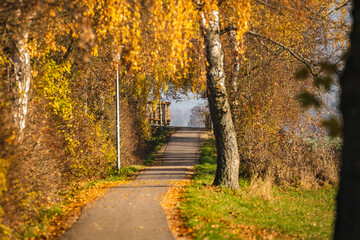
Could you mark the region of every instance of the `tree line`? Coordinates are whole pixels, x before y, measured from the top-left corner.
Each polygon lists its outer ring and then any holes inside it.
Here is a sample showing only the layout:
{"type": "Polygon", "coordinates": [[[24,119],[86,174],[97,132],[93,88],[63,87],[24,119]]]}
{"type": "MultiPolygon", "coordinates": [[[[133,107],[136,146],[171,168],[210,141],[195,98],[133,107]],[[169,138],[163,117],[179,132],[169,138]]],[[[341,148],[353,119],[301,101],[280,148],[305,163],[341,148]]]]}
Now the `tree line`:
{"type": "Polygon", "coordinates": [[[225,0],[213,1],[191,0],[86,0],[73,1],[5,0],[0,3],[0,57],[1,171],[0,180],[3,233],[7,234],[38,213],[39,207],[53,204],[61,200],[59,193],[80,181],[105,177],[115,169],[114,127],[115,63],[120,65],[121,124],[123,157],[128,165],[140,161],[141,151],[151,131],[145,116],[146,104],[149,99],[158,99],[163,92],[197,92],[207,97],[217,146],[217,169],[214,184],[235,190],[239,188],[238,177],[241,173],[250,177],[268,178],[278,185],[295,184],[312,185],[338,184],[339,148],[327,145],[323,127],[313,124],[318,115],[306,112],[293,97],[302,90],[312,93],[299,98],[304,102],[308,96],[322,95],[336,81],[327,75],[329,64],[340,71],[345,67],[343,55],[348,45],[347,36],[350,28],[349,12],[352,2],[344,0],[301,1],[225,0]]]}

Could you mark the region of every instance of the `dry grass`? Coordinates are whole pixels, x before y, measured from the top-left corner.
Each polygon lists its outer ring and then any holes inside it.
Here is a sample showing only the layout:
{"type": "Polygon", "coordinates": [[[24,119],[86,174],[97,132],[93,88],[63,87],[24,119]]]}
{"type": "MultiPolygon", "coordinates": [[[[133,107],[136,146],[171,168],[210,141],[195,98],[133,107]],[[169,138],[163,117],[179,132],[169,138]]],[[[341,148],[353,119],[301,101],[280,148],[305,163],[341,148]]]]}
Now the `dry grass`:
{"type": "Polygon", "coordinates": [[[256,175],[252,177],[250,185],[248,189],[248,194],[249,196],[262,198],[262,199],[270,201],[273,199],[272,190],[273,184],[273,180],[271,175],[268,175],[263,179],[260,177],[256,175]]]}
{"type": "MultiPolygon", "coordinates": [[[[294,136],[289,135],[285,138],[278,138],[272,141],[268,142],[264,139],[260,138],[254,134],[240,141],[241,164],[240,171],[242,175],[252,178],[259,178],[263,181],[269,178],[274,184],[285,186],[300,186],[304,188],[311,188],[330,184],[335,185],[338,181],[338,175],[340,160],[340,149],[332,144],[328,144],[324,142],[325,137],[319,138],[319,143],[315,144],[294,136]],[[245,145],[241,142],[246,141],[245,145]]],[[[275,136],[269,136],[271,140],[275,136]]]]}

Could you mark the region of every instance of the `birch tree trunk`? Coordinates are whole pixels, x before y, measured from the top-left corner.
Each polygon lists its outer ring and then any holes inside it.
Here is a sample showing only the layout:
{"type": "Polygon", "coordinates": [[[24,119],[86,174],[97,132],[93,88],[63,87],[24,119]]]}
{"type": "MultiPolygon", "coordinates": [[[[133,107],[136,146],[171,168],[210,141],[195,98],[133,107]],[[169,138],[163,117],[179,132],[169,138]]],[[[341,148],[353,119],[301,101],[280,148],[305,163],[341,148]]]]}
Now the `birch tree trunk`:
{"type": "Polygon", "coordinates": [[[239,172],[239,155],[235,131],[232,119],[229,103],[227,97],[225,85],[225,76],[223,64],[223,55],[220,37],[219,11],[212,11],[210,15],[206,17],[202,14],[202,24],[204,41],[206,46],[207,74],[208,99],[209,103],[211,116],[213,123],[217,152],[217,167],[214,185],[226,187],[232,189],[239,189],[239,184],[238,178],[239,172]]]}
{"type": "Polygon", "coordinates": [[[233,51],[234,57],[233,61],[234,63],[232,71],[232,77],[230,80],[230,85],[232,89],[230,91],[231,106],[232,110],[234,110],[238,108],[238,102],[237,98],[238,90],[238,80],[240,68],[240,58],[238,52],[238,47],[236,37],[236,31],[234,30],[230,30],[229,34],[231,47],[233,51]]]}
{"type": "Polygon", "coordinates": [[[12,87],[14,96],[13,109],[14,122],[19,131],[18,139],[21,140],[24,134],[24,130],[26,126],[26,119],[28,111],[28,107],[31,82],[31,72],[30,53],[28,49],[29,29],[28,31],[32,19],[35,15],[34,13],[30,13],[22,0],[18,0],[16,7],[17,8],[14,12],[14,18],[16,23],[13,25],[17,27],[15,34],[12,36],[13,42],[13,46],[10,58],[12,65],[12,73],[10,79],[10,86],[12,87]],[[26,9],[28,13],[25,13],[26,9]]]}
{"type": "Polygon", "coordinates": [[[344,73],[340,81],[341,89],[341,109],[343,116],[343,137],[342,164],[340,178],[340,185],[337,198],[337,212],[335,226],[334,239],[360,239],[360,43],[360,5],[359,1],[353,1],[353,23],[352,32],[350,36],[351,44],[350,56],[347,61],[344,73]]]}
{"type": "Polygon", "coordinates": [[[12,81],[17,87],[14,93],[15,95],[14,117],[15,123],[19,130],[19,137],[21,140],[26,124],[26,118],[28,110],[29,94],[31,83],[31,72],[30,55],[27,44],[28,38],[28,34],[25,30],[17,39],[15,45],[15,49],[13,54],[11,60],[13,67],[13,74],[12,81]]]}

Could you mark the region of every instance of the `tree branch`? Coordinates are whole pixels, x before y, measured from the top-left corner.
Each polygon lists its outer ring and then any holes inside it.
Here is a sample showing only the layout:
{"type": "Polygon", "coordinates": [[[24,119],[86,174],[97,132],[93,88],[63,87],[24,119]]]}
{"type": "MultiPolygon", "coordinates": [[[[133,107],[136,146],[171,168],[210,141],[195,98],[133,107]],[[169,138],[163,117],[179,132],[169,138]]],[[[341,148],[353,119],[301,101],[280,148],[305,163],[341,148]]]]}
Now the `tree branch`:
{"type": "Polygon", "coordinates": [[[350,6],[352,5],[352,1],[350,0],[347,1],[343,4],[337,7],[328,14],[330,15],[334,12],[339,10],[343,8],[343,7],[350,6]]]}
{"type": "Polygon", "coordinates": [[[308,59],[303,56],[299,53],[287,46],[277,41],[272,39],[269,37],[261,35],[252,31],[248,31],[247,34],[248,34],[255,37],[264,39],[273,44],[277,45],[289,53],[296,59],[301,62],[308,68],[310,72],[313,76],[317,76],[318,75],[314,70],[314,65],[311,60],[308,59]]]}
{"type": "Polygon", "coordinates": [[[274,10],[279,10],[278,7],[273,6],[270,4],[266,2],[260,0],[256,0],[254,1],[265,6],[274,10]]]}
{"type": "Polygon", "coordinates": [[[237,31],[237,28],[233,26],[229,26],[225,28],[220,30],[220,35],[223,35],[228,34],[232,31],[237,31]]]}

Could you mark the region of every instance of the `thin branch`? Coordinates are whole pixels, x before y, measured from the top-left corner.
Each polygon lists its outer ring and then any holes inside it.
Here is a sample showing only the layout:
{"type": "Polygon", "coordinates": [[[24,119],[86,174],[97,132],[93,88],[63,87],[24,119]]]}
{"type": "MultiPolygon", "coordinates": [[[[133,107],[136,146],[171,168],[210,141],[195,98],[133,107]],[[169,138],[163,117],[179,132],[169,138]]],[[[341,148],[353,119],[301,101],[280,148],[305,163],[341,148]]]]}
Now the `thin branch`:
{"type": "Polygon", "coordinates": [[[310,72],[313,76],[317,76],[317,72],[316,74],[313,68],[313,64],[312,61],[306,58],[299,53],[287,46],[269,37],[261,35],[252,31],[248,31],[247,34],[248,34],[255,37],[261,38],[267,40],[267,41],[279,46],[280,47],[284,50],[291,54],[294,58],[301,62],[308,68],[310,72]]]}
{"type": "Polygon", "coordinates": [[[352,0],[349,0],[345,2],[345,3],[334,9],[330,12],[329,11],[329,15],[330,15],[334,12],[339,10],[343,8],[344,7],[353,5],[352,4],[352,0]]]}
{"type": "Polygon", "coordinates": [[[271,5],[271,4],[268,3],[260,0],[255,0],[255,2],[259,3],[267,7],[275,10],[279,10],[279,8],[271,5]]]}
{"type": "Polygon", "coordinates": [[[233,26],[229,26],[225,28],[220,30],[220,35],[223,35],[228,34],[232,31],[237,31],[237,28],[233,26]]]}

